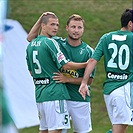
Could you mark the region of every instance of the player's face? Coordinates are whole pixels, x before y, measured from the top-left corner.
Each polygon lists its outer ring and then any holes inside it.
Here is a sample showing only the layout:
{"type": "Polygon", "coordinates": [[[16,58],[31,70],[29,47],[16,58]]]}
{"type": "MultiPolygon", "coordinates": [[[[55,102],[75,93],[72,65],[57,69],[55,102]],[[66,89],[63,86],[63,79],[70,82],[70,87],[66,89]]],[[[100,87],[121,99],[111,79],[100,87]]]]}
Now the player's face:
{"type": "Polygon", "coordinates": [[[80,39],[84,31],[84,26],[82,21],[79,21],[71,20],[69,24],[69,25],[66,26],[66,30],[68,33],[68,35],[71,39],[76,40],[80,39]]]}
{"type": "Polygon", "coordinates": [[[58,19],[53,18],[49,18],[48,22],[45,26],[45,23],[43,29],[42,27],[44,35],[48,36],[49,37],[56,36],[58,29],[59,24],[58,19]]]}

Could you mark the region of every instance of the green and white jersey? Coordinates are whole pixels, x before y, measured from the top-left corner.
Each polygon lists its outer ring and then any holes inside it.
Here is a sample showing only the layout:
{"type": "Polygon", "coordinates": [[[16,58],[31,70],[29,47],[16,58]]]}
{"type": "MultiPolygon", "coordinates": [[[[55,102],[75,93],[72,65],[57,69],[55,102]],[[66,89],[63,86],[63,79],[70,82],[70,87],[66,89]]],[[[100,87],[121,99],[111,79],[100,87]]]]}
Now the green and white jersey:
{"type": "Polygon", "coordinates": [[[65,84],[56,84],[54,80],[52,78],[54,72],[58,72],[58,68],[59,69],[65,64],[68,62],[65,57],[61,51],[57,42],[53,39],[45,37],[45,36],[40,35],[32,41],[28,46],[26,52],[27,52],[27,56],[26,56],[28,68],[32,73],[33,78],[35,86],[36,103],[37,102],[41,102],[57,100],[69,99],[70,97],[69,95],[66,87],[65,84]]]}
{"type": "Polygon", "coordinates": [[[132,60],[133,56],[133,46],[132,42],[133,36],[132,32],[126,31],[122,31],[118,30],[118,31],[111,32],[103,35],[100,40],[98,44],[92,57],[93,58],[98,61],[99,61],[102,56],[104,55],[104,63],[106,75],[106,79],[103,85],[103,93],[105,94],[109,94],[114,90],[121,86],[122,86],[128,82],[132,81],[133,79],[133,64],[132,60]]]}
{"type": "MultiPolygon", "coordinates": [[[[78,46],[72,46],[69,44],[67,39],[63,39],[58,37],[54,37],[55,40],[59,43],[61,50],[67,59],[68,60],[75,62],[85,62],[92,56],[93,50],[91,47],[84,42],[82,40],[82,43],[78,46]]],[[[78,91],[80,86],[81,85],[72,84],[68,83],[66,84],[70,97],[72,98],[69,100],[74,101],[88,102],[90,101],[90,97],[88,96],[87,95],[86,100],[83,99],[81,95],[80,95],[78,91]]],[[[79,69],[77,70],[61,70],[64,75],[69,76],[75,78],[83,77],[84,73],[84,70],[86,69],[79,69]]],[[[91,75],[92,78],[94,78],[94,71],[91,75]]],[[[87,87],[90,88],[90,86],[87,87]]]]}

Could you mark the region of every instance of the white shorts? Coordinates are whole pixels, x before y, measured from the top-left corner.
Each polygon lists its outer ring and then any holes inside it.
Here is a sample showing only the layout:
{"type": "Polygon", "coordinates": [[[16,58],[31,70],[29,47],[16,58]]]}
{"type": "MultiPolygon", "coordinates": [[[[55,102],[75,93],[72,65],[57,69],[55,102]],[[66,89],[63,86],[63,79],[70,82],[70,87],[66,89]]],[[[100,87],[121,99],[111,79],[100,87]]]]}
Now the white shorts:
{"type": "Polygon", "coordinates": [[[49,130],[64,129],[69,129],[70,127],[70,120],[67,108],[66,100],[57,100],[55,101],[50,101],[41,103],[37,103],[38,112],[39,114],[40,126],[39,130],[49,130]]]}
{"type": "Polygon", "coordinates": [[[133,112],[133,82],[131,82],[131,93],[130,91],[131,95],[131,106],[133,112]]]}
{"type": "Polygon", "coordinates": [[[133,121],[131,121],[132,116],[131,105],[130,88],[130,83],[127,83],[127,84],[116,89],[111,93],[109,94],[111,95],[104,95],[104,98],[106,105],[108,113],[110,119],[112,124],[122,124],[133,125],[133,121]]]}
{"type": "Polygon", "coordinates": [[[69,101],[68,99],[67,104],[68,110],[71,118],[72,120],[73,129],[74,131],[72,132],[82,133],[86,133],[91,131],[92,129],[91,118],[90,113],[91,115],[91,111],[90,102],[81,102],[69,101]]]}

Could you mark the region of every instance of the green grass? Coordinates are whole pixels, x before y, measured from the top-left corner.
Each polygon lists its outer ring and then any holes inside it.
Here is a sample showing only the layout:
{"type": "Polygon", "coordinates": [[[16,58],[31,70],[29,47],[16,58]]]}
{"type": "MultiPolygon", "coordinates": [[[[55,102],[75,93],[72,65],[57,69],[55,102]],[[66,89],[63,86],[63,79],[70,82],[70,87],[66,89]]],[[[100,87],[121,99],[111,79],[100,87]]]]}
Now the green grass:
{"type": "MultiPolygon", "coordinates": [[[[59,19],[60,23],[59,29],[58,36],[66,37],[67,35],[65,28],[67,18],[74,13],[76,13],[82,16],[85,20],[85,31],[82,40],[86,42],[91,45],[94,49],[100,37],[105,33],[113,30],[117,30],[120,29],[120,17],[122,12],[127,8],[132,8],[132,4],[131,0],[64,0],[14,0],[10,0],[10,5],[8,18],[14,19],[19,21],[27,32],[29,32],[29,31],[40,15],[41,14],[46,11],[50,11],[55,12],[59,19]]],[[[102,84],[104,80],[105,77],[103,63],[103,57],[102,60],[98,63],[97,68],[97,69],[94,81],[92,85],[92,94],[91,98],[92,110],[92,115],[93,131],[90,133],[106,133],[106,132],[111,126],[103,99],[102,90],[102,84]]],[[[20,133],[37,133],[38,131],[38,126],[34,127],[33,127],[22,129],[21,128],[20,133]]],[[[133,131],[133,127],[129,127],[129,129],[127,133],[132,133],[133,131]]],[[[73,131],[69,130],[69,133],[73,131]]]]}

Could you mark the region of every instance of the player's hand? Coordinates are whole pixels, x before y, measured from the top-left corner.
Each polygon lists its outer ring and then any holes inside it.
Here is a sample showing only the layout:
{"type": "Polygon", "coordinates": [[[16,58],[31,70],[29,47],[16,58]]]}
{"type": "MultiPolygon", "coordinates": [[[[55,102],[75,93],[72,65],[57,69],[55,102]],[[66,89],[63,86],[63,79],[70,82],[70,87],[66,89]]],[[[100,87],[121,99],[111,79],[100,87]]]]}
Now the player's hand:
{"type": "Polygon", "coordinates": [[[43,13],[42,13],[40,17],[39,16],[39,21],[41,21],[41,19],[43,16],[52,15],[53,14],[54,16],[54,13],[48,11],[43,13]]]}
{"type": "Polygon", "coordinates": [[[58,83],[66,83],[68,79],[66,76],[65,76],[60,72],[54,72],[53,74],[56,76],[52,76],[53,80],[57,81],[55,82],[58,83]]]}
{"type": "Polygon", "coordinates": [[[89,92],[87,84],[81,83],[79,90],[79,92],[85,101],[86,98],[86,95],[90,96],[90,92],[89,92]]]}
{"type": "Polygon", "coordinates": [[[43,16],[52,15],[56,15],[52,12],[47,11],[47,12],[42,13],[38,20],[38,23],[39,21],[40,23],[43,16]]]}

